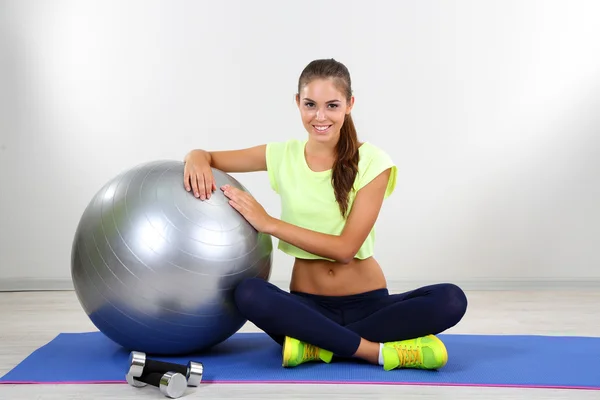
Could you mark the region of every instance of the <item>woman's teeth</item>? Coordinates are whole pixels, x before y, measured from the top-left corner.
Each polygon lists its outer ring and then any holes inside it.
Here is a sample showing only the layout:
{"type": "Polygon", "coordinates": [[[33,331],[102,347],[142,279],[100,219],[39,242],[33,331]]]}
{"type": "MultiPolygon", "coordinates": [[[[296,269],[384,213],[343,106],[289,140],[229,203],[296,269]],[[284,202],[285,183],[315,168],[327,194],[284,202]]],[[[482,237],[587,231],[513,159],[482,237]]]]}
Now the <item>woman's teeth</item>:
{"type": "Polygon", "coordinates": [[[314,126],[317,131],[323,132],[327,130],[332,125],[329,125],[325,126],[314,126]]]}

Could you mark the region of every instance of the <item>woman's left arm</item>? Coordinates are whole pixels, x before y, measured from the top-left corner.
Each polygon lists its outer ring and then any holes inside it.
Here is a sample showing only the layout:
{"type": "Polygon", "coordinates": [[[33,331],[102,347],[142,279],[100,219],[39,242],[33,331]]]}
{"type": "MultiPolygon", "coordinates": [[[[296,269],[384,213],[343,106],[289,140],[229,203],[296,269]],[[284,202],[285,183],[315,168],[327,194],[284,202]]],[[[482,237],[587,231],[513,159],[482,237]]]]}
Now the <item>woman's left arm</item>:
{"type": "Polygon", "coordinates": [[[264,209],[250,194],[229,186],[222,187],[224,194],[230,199],[229,203],[239,212],[260,232],[269,234],[306,251],[345,264],[351,262],[363,243],[377,220],[383,201],[391,171],[387,169],[358,191],[344,229],[340,235],[325,234],[300,227],[270,216],[264,209]]]}

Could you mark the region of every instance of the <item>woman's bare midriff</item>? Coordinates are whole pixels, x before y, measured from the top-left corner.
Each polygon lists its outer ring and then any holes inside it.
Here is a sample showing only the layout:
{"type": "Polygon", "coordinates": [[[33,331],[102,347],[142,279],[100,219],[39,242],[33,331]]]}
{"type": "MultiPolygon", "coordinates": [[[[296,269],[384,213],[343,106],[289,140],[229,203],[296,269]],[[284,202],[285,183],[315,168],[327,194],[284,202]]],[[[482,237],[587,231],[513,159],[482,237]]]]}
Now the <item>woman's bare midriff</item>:
{"type": "Polygon", "coordinates": [[[380,265],[372,256],[363,260],[355,259],[347,264],[343,264],[326,260],[319,260],[295,259],[290,286],[290,290],[325,296],[341,296],[361,293],[387,287],[387,283],[380,265]]]}

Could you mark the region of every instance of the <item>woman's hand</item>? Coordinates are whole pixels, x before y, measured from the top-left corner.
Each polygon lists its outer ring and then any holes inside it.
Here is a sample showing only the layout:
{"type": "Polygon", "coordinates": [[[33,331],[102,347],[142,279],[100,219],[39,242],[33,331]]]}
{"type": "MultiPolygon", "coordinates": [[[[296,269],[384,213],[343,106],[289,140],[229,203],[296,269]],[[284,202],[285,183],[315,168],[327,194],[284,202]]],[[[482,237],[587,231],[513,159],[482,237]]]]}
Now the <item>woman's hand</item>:
{"type": "Polygon", "coordinates": [[[255,199],[248,193],[229,185],[225,185],[220,188],[228,199],[229,197],[229,204],[241,214],[258,232],[269,233],[275,221],[255,199]]]}
{"type": "Polygon", "coordinates": [[[193,191],[194,196],[201,199],[201,200],[210,199],[212,192],[217,189],[210,163],[210,156],[205,150],[193,150],[187,154],[184,160],[184,186],[187,191],[193,191]]]}

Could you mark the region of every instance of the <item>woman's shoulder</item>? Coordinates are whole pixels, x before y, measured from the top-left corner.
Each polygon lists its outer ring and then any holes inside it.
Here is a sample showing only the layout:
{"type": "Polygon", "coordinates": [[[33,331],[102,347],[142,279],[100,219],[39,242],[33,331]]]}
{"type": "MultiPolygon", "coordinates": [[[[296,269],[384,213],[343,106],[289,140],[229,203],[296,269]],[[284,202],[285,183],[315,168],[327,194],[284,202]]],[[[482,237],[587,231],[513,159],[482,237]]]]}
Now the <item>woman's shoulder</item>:
{"type": "Polygon", "coordinates": [[[389,162],[393,163],[392,159],[389,153],[379,146],[372,142],[366,141],[360,145],[359,150],[359,159],[362,161],[369,162],[374,159],[378,159],[385,162],[389,162]]]}
{"type": "Polygon", "coordinates": [[[273,150],[282,152],[287,151],[293,151],[304,147],[305,140],[300,139],[296,138],[289,138],[289,139],[277,141],[272,141],[267,143],[267,148],[273,150]]]}
{"type": "Polygon", "coordinates": [[[299,163],[301,155],[303,158],[304,145],[304,141],[296,138],[292,138],[281,141],[276,141],[268,142],[266,146],[266,153],[267,169],[277,169],[282,168],[284,163],[291,165],[299,163]]]}
{"type": "Polygon", "coordinates": [[[397,175],[397,166],[389,154],[382,148],[370,142],[364,142],[359,148],[359,157],[358,174],[356,180],[356,189],[359,190],[370,182],[383,172],[389,169],[391,170],[385,195],[386,199],[394,190],[396,185],[397,175]]]}

